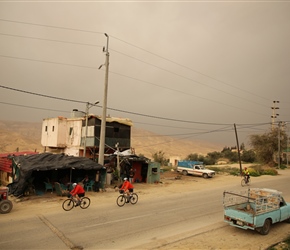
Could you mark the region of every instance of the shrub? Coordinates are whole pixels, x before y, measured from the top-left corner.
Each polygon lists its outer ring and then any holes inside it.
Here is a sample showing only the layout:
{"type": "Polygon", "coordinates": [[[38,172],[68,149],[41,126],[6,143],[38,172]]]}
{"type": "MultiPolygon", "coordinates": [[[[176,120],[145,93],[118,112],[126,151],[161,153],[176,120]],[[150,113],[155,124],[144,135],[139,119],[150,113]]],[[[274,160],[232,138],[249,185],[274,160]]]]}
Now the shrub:
{"type": "Polygon", "coordinates": [[[267,169],[263,169],[262,172],[263,175],[278,175],[278,171],[276,169],[270,168],[265,168],[267,169]]]}

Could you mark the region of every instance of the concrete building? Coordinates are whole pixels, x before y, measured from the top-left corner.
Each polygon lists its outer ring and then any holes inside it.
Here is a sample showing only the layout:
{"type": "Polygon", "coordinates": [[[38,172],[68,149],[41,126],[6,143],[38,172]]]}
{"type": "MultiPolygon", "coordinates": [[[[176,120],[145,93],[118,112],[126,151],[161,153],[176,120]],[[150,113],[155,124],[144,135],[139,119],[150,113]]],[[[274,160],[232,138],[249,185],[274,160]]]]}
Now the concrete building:
{"type": "MultiPolygon", "coordinates": [[[[60,153],[75,156],[85,156],[94,159],[98,157],[100,136],[101,123],[102,117],[91,114],[88,114],[88,121],[86,125],[86,115],[82,111],[74,110],[70,118],[59,117],[43,119],[42,127],[41,142],[42,146],[45,147],[45,152],[60,153]],[[86,153],[83,152],[86,147],[86,153]]],[[[124,118],[106,117],[106,124],[105,149],[105,154],[113,154],[117,149],[116,145],[118,144],[119,150],[123,151],[131,148],[131,131],[132,121],[128,119],[124,118]]]]}

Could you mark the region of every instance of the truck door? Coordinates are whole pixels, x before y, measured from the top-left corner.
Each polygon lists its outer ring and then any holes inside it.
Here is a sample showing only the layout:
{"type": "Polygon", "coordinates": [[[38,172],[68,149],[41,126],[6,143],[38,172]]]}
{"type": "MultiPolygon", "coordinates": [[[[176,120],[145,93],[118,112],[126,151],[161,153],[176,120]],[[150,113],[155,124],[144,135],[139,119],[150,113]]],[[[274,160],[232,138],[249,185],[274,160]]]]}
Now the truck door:
{"type": "Polygon", "coordinates": [[[290,216],[290,206],[288,206],[286,202],[285,203],[284,198],[280,203],[280,210],[281,216],[280,221],[283,221],[289,218],[290,216]]]}

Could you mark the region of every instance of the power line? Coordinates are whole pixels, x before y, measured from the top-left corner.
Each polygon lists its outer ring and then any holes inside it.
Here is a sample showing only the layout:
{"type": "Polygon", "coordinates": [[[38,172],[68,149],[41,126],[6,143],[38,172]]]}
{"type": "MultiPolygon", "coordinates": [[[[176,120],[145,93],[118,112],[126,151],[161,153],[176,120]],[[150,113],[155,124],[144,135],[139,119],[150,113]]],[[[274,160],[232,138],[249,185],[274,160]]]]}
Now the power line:
{"type": "Polygon", "coordinates": [[[110,37],[114,38],[133,47],[137,48],[150,54],[155,56],[172,63],[179,66],[187,69],[194,72],[209,78],[216,81],[224,84],[231,87],[247,93],[258,97],[267,101],[271,101],[271,100],[258,95],[254,93],[248,91],[229,84],[225,82],[213,77],[203,73],[195,70],[189,67],[182,64],[176,62],[172,60],[156,54],[140,47],[113,36],[111,34],[110,37]]]}
{"type": "MultiPolygon", "coordinates": [[[[108,107],[107,109],[124,113],[136,115],[146,117],[157,119],[161,119],[162,120],[180,122],[185,123],[196,124],[205,125],[209,125],[230,126],[233,124],[215,123],[198,122],[194,121],[184,120],[170,118],[155,116],[146,114],[136,113],[138,112],[125,111],[120,109],[112,108],[108,107]]],[[[39,96],[47,98],[56,99],[58,100],[72,102],[85,104],[88,102],[76,100],[58,97],[47,95],[41,94],[23,90],[18,89],[9,87],[2,85],[0,85],[1,88],[8,89],[8,90],[20,92],[37,96],[39,96]]],[[[102,107],[103,106],[97,105],[94,106],[98,107],[102,107]]]]}
{"type": "Polygon", "coordinates": [[[11,103],[3,102],[0,101],[1,104],[5,104],[8,105],[21,107],[26,108],[36,109],[41,110],[54,111],[59,112],[70,113],[70,112],[62,110],[50,109],[37,107],[24,105],[16,104],[11,103]]]}
{"type": "MultiPolygon", "coordinates": [[[[210,99],[198,96],[185,92],[171,88],[166,87],[146,81],[132,77],[122,74],[111,71],[109,72],[118,75],[135,80],[143,82],[162,88],[167,89],[172,91],[181,93],[187,95],[193,96],[204,100],[216,103],[226,106],[245,111],[252,113],[258,114],[259,115],[268,116],[268,115],[255,112],[256,111],[248,110],[230,105],[210,99]]],[[[70,66],[83,68],[96,69],[98,68],[96,67],[85,66],[72,64],[53,62],[51,61],[45,61],[41,60],[18,57],[2,55],[0,53],[0,57],[4,57],[8,58],[24,60],[36,62],[48,63],[52,64],[70,66]]]]}
{"type": "Polygon", "coordinates": [[[139,61],[143,63],[159,69],[177,76],[189,81],[194,82],[207,87],[223,93],[230,95],[230,96],[234,96],[243,100],[245,100],[268,108],[268,106],[261,104],[258,103],[250,100],[246,98],[243,98],[239,96],[233,94],[222,90],[211,86],[207,84],[201,82],[184,76],[176,73],[174,72],[163,68],[152,64],[136,58],[132,56],[128,55],[124,53],[119,52],[115,50],[111,49],[112,50],[116,52],[131,58],[135,60],[139,61]]]}
{"type": "Polygon", "coordinates": [[[95,47],[104,47],[100,45],[99,45],[83,43],[72,42],[60,40],[51,39],[43,38],[34,37],[19,35],[10,34],[4,33],[0,33],[0,35],[7,36],[22,38],[26,38],[31,39],[43,41],[55,42],[68,44],[79,45],[95,47]]]}
{"type": "Polygon", "coordinates": [[[50,25],[39,24],[28,22],[12,20],[0,18],[0,21],[15,23],[22,24],[37,26],[44,27],[59,29],[62,29],[66,30],[82,32],[90,33],[101,34],[105,34],[102,32],[90,31],[82,29],[69,28],[65,27],[56,26],[50,25]]]}
{"type": "Polygon", "coordinates": [[[98,69],[98,67],[85,66],[73,64],[63,63],[48,61],[34,59],[19,57],[3,55],[0,54],[0,57],[15,59],[25,60],[28,61],[39,62],[52,64],[61,65],[77,67],[84,68],[94,69],[98,69]]]}
{"type": "Polygon", "coordinates": [[[73,102],[85,104],[88,102],[81,101],[70,99],[63,98],[52,96],[36,93],[28,91],[18,89],[5,86],[1,85],[0,86],[0,87],[6,89],[10,90],[24,93],[33,95],[37,96],[41,96],[46,98],[57,99],[57,100],[73,102]]]}
{"type": "MultiPolygon", "coordinates": [[[[258,97],[268,101],[271,101],[268,99],[263,97],[256,94],[240,88],[232,85],[213,77],[193,69],[185,65],[179,63],[167,58],[156,54],[145,49],[123,40],[117,37],[110,35],[110,37],[129,45],[138,49],[167,61],[184,68],[196,73],[197,73],[206,77],[224,84],[228,86],[239,90],[258,97]]],[[[60,29],[75,31],[90,33],[101,34],[105,34],[102,32],[90,31],[88,30],[71,28],[56,26],[40,24],[33,23],[20,21],[11,20],[2,18],[0,21],[16,23],[31,25],[43,27],[46,27],[60,29]]],[[[193,81],[194,81],[198,83],[222,92],[232,95],[232,94],[226,92],[221,90],[205,84],[194,80],[192,79],[187,79],[193,81]]],[[[252,101],[250,102],[263,106],[266,106],[252,101]]],[[[173,72],[160,68],[161,69],[171,73],[173,73],[173,72]]],[[[238,96],[235,96],[242,99],[247,100],[246,98],[242,98],[238,96]]],[[[152,66],[157,67],[157,66],[147,63],[148,64],[152,66]]],[[[180,77],[184,77],[178,74],[177,74],[180,77]]],[[[116,51],[117,53],[121,53],[122,54],[121,52],[116,51]]],[[[147,62],[141,61],[145,64],[147,62]]],[[[137,60],[139,59],[134,58],[137,60]]]]}
{"type": "MultiPolygon", "coordinates": [[[[226,94],[251,102],[258,105],[263,106],[268,108],[268,106],[252,101],[246,98],[243,98],[239,96],[227,92],[217,88],[215,88],[209,85],[184,76],[176,73],[174,72],[144,61],[132,56],[118,51],[113,49],[111,49],[111,50],[135,60],[139,61],[143,63],[159,69],[177,76],[189,81],[194,82],[207,87],[226,94]]],[[[56,42],[69,44],[80,45],[99,47],[103,47],[99,45],[80,43],[70,42],[58,40],[33,37],[20,35],[16,35],[4,33],[0,33],[0,35],[4,35],[8,36],[24,38],[39,40],[44,41],[56,42]]],[[[8,56],[0,55],[0,56],[5,57],[17,59],[27,60],[32,61],[50,63],[64,65],[69,66],[80,67],[91,68],[95,69],[95,67],[83,66],[81,65],[67,64],[55,62],[32,59],[17,57],[8,56]]],[[[184,92],[171,88],[160,86],[160,85],[147,82],[147,83],[163,88],[182,93],[183,94],[189,94],[184,92]]],[[[198,98],[204,99],[213,102],[217,102],[210,99],[207,99],[202,97],[196,96],[198,98]]],[[[236,107],[218,102],[219,103],[228,106],[236,108],[238,107],[236,107]]],[[[130,77],[125,75],[119,74],[120,75],[133,79],[135,79],[132,77],[130,77]]],[[[135,80],[146,82],[145,81],[134,78],[136,79],[135,80]]],[[[118,74],[119,73],[111,72],[112,73],[118,74]]]]}

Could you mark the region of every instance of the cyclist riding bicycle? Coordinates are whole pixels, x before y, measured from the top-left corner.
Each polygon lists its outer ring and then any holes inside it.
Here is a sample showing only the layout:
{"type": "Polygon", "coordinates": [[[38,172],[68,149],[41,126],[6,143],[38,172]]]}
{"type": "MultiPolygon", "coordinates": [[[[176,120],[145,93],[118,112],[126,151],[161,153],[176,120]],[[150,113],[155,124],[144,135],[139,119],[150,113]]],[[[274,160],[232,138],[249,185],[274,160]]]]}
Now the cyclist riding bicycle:
{"type": "Polygon", "coordinates": [[[82,186],[76,183],[73,183],[73,189],[70,193],[72,196],[76,198],[78,202],[77,202],[76,206],[79,206],[81,202],[80,197],[84,197],[85,193],[85,191],[82,186]]]}
{"type": "MultiPolygon", "coordinates": [[[[124,181],[120,189],[122,193],[123,192],[125,192],[129,198],[130,194],[130,193],[134,192],[133,191],[133,187],[134,188],[132,184],[127,180],[129,179],[125,177],[123,180],[124,180],[124,181]]],[[[127,204],[129,201],[128,199],[127,204]]]]}
{"type": "Polygon", "coordinates": [[[246,182],[248,183],[249,181],[250,175],[248,170],[245,166],[243,173],[246,178],[246,182]]]}

